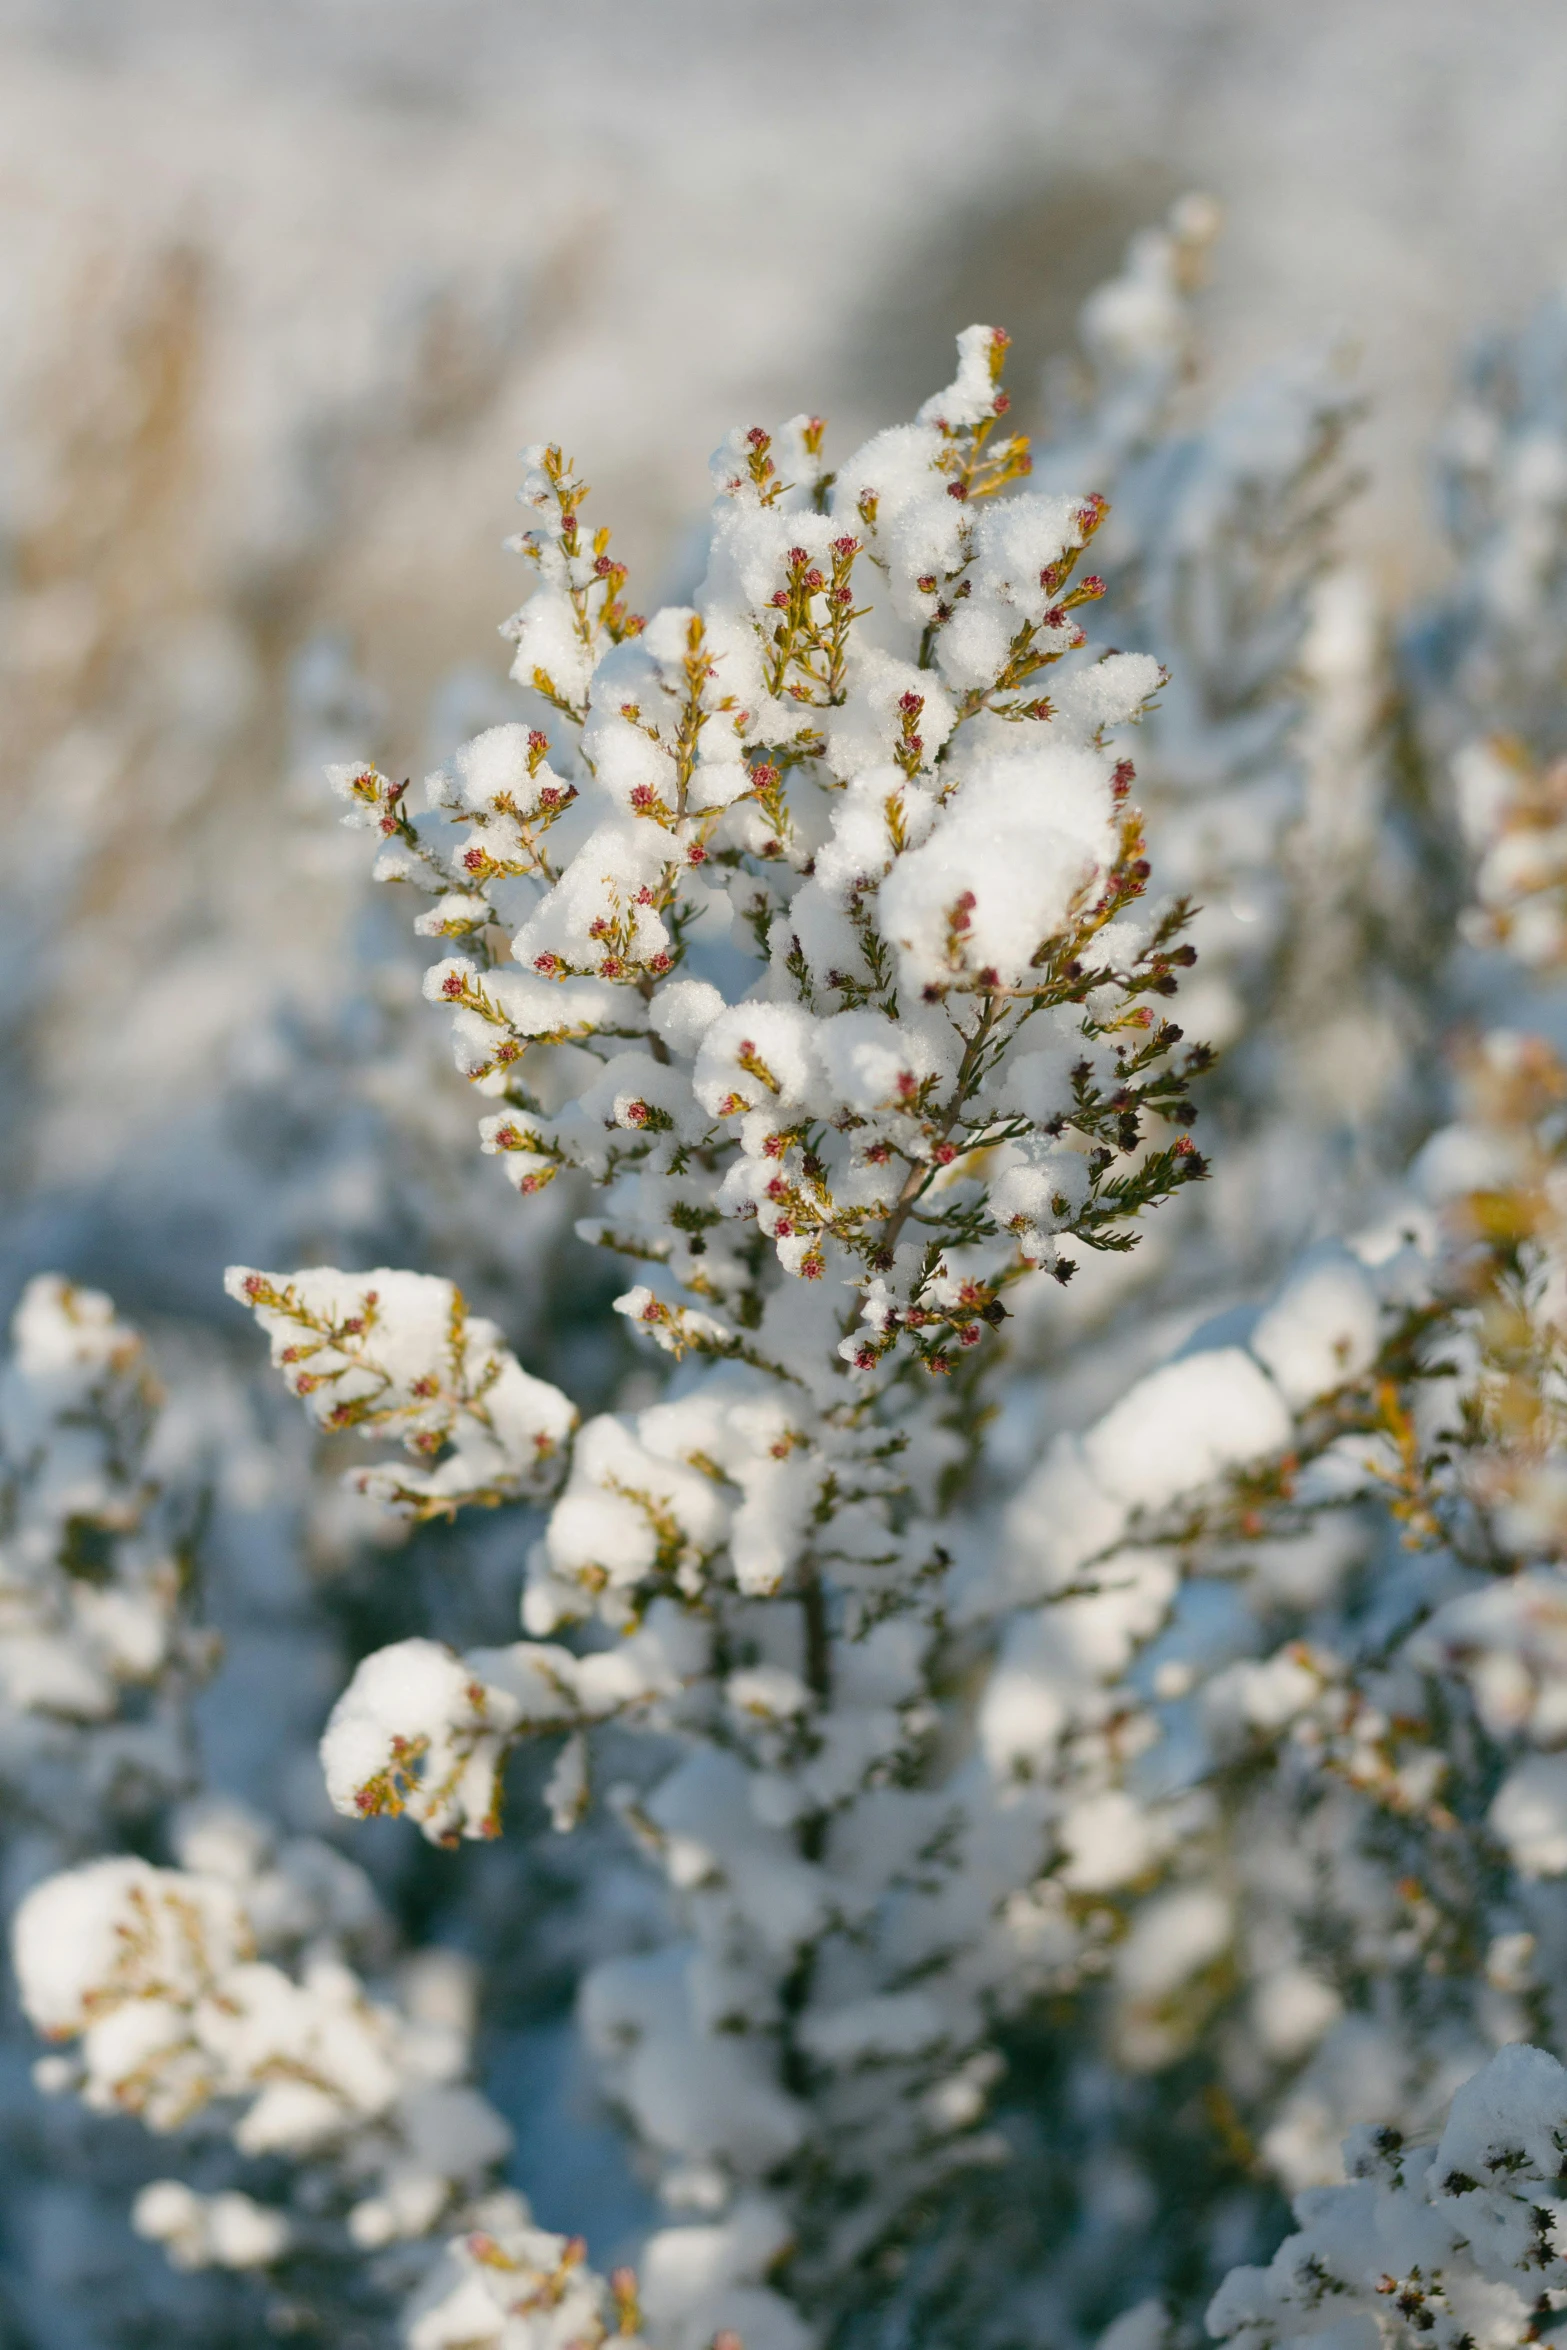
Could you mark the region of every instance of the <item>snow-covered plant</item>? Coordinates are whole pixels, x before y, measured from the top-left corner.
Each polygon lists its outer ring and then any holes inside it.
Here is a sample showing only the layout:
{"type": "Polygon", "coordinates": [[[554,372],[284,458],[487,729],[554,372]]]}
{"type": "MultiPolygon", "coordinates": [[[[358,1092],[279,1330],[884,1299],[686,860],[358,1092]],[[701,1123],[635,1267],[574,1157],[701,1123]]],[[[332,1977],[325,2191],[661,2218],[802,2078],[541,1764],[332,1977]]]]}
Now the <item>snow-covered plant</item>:
{"type": "MultiPolygon", "coordinates": [[[[498,2197],[490,2223],[450,2246],[444,2263],[410,2311],[406,2337],[410,2350],[575,2350],[599,2350],[610,2340],[629,2350],[647,2350],[642,2328],[642,2298],[631,2272],[619,2269],[606,2281],[585,2265],[583,2241],[538,2230],[514,2197],[509,2211],[498,2197]]],[[[714,2350],[733,2350],[733,2333],[714,2337],[714,2350]]]]}
{"type": "Polygon", "coordinates": [[[1195,294],[1217,218],[1212,204],[1190,197],[1133,241],[1123,270],[1085,303],[1079,329],[1086,367],[1079,385],[1055,370],[1037,471],[1048,484],[1089,477],[1110,495],[1112,510],[1095,549],[1107,583],[1104,623],[1117,642],[1154,654],[1170,679],[1148,724],[1137,764],[1151,857],[1164,885],[1191,898],[1201,970],[1186,999],[1188,1019],[1222,1057],[1201,1096],[1225,1131],[1215,1187],[1191,1198],[1131,1284],[1118,1276],[1094,1286],[1116,1299],[1156,1267],[1176,1294],[1255,1284],[1320,1227],[1329,1203],[1364,1190],[1390,1140],[1401,1145],[1402,1062],[1413,1028],[1398,986],[1410,957],[1394,914],[1406,868],[1389,836],[1377,622],[1335,569],[1334,527],[1353,485],[1345,447],[1360,404],[1345,368],[1313,356],[1265,371],[1216,404],[1191,387],[1201,345],[1195,294]]]}
{"type": "Polygon", "coordinates": [[[141,1340],[102,1296],[46,1274],[31,1281],[12,1319],[12,1351],[0,1372],[0,1768],[10,1820],[45,1829],[68,1850],[91,1849],[109,1821],[148,1812],[183,1789],[190,1770],[185,1701],[192,1680],[211,1662],[210,1645],[181,1608],[187,1574],[188,1511],[178,1497],[163,1497],[147,1463],[158,1398],[141,1340]]]}
{"type": "Polygon", "coordinates": [[[1476,853],[1473,889],[1476,903],[1466,917],[1465,935],[1475,947],[1499,946],[1531,972],[1555,979],[1567,963],[1567,935],[1562,926],[1567,903],[1567,765],[1537,763],[1517,742],[1504,739],[1477,750],[1464,764],[1465,791],[1461,804],[1466,829],[1476,853]]]}
{"type": "MultiPolygon", "coordinates": [[[[48,1870],[147,1835],[164,1807],[190,1789],[195,1769],[188,1700],[214,1661],[212,1639],[189,1604],[198,1497],[163,1451],[159,1396],[142,1341],[102,1295],[46,1274],[29,1282],[12,1317],[11,1348],[0,1370],[0,1909],[8,1917],[27,1886],[48,1870]]],[[[135,2244],[103,2239],[104,2223],[123,2232],[124,2176],[87,2129],[59,2132],[51,2155],[72,2182],[54,2184],[55,2242],[99,2239],[98,2267],[105,2292],[128,2311],[139,2303],[135,2244]]],[[[27,2078],[37,2042],[8,1999],[0,2036],[0,2159],[17,2228],[25,2226],[24,2181],[38,2185],[40,2110],[27,2078]]],[[[15,2257],[8,2263],[7,2308],[43,2333],[47,2284],[15,2257]]]]}
{"type": "MultiPolygon", "coordinates": [[[[1475,347],[1436,451],[1437,500],[1454,559],[1449,580],[1411,619],[1402,644],[1412,736],[1428,768],[1426,799],[1454,817],[1445,869],[1431,859],[1434,903],[1479,899],[1463,918],[1470,944],[1502,943],[1528,967],[1543,960],[1530,923],[1547,920],[1556,764],[1567,746],[1563,717],[1567,654],[1567,310],[1559,294],[1545,299],[1520,330],[1489,335],[1475,347]],[[1519,931],[1499,940],[1493,920],[1503,898],[1519,931]]],[[[1471,958],[1441,975],[1457,1004],[1489,1021],[1508,1016],[1509,964],[1471,958]],[[1487,984],[1501,974],[1501,996],[1487,984]]]]}
{"type": "MultiPolygon", "coordinates": [[[[1064,1430],[1006,1514],[1003,1563],[1018,1608],[979,1712],[990,1767],[1040,1824],[1038,1873],[1005,1909],[1008,2081],[999,2115],[1022,2155],[950,2217],[921,2287],[940,2325],[996,2323],[993,2278],[981,2312],[960,2281],[976,2235],[1008,2247],[997,2264],[1027,2278],[1025,2307],[1073,2337],[1114,2311],[1132,2285],[1184,2295],[1203,2289],[1208,2231],[1269,2222],[1229,2091],[1210,2077],[1207,2028],[1229,2014],[1234,1902],[1227,1855],[1210,1878],[1212,1802],[1200,1774],[1179,1758],[1196,1707],[1171,1697],[1202,1614],[1224,1657],[1227,1582],[1187,1579],[1183,1556],[1144,1531],[1223,1471],[1265,1458],[1289,1439],[1291,1404],[1271,1359],[1199,1336],[1190,1359],[1126,1386],[1204,1316],[1243,1340],[1257,1287],[1396,1169],[1409,1119],[1410,991],[1429,970],[1390,916],[1407,863],[1387,806],[1386,688],[1375,609],[1355,579],[1332,568],[1333,521],[1350,485],[1342,453],[1355,397],[1331,364],[1277,369],[1212,409],[1187,383],[1199,345],[1192,294],[1212,208],[1186,205],[1134,243],[1125,270],[1084,307],[1081,338],[1090,365],[1074,397],[1056,396],[1035,473],[1052,484],[1094,449],[1113,505],[1096,543],[1110,633],[1157,656],[1172,675],[1139,743],[1139,782],[1154,869],[1199,900],[1200,968],[1183,994],[1183,1020],[1227,1047],[1199,1092],[1222,1129],[1213,1182],[1159,1215],[1147,1250],[1100,1266],[1062,1299],[1041,1282],[1016,1299],[1026,1346],[1046,1375],[1014,1386],[987,1473],[1013,1476],[1064,1430]]],[[[1300,1966],[1273,2002],[1312,2016],[1332,1996],[1300,1966]]]]}
{"type": "MultiPolygon", "coordinates": [[[[467,1999],[461,1960],[430,1951],[404,1984],[401,2005],[374,1998],[347,1953],[387,1960],[389,1931],[363,1873],[324,1844],[305,1838],[278,1845],[262,1823],[237,1807],[206,1803],[176,1824],[177,1868],[158,1868],[136,1857],[103,1858],[46,1879],[20,1905],[12,1940],[21,1998],[35,2029],[74,2052],[44,2061],[48,2087],[76,2090],[92,2110],[133,2112],[155,2133],[178,2132],[213,2107],[241,2157],[288,2159],[288,2199],[250,2195],[232,2184],[204,2193],[174,2178],[143,2187],[132,2217],[181,2266],[305,2271],[424,2236],[461,2213],[509,2145],[507,2127],[463,2077],[468,2063],[467,1999]]],[[[413,2273],[405,2264],[393,2271],[405,2289],[413,2273]]]]}
{"type": "MultiPolygon", "coordinates": [[[[368,1437],[332,1540],[372,1525],[404,1548],[347,1574],[335,1632],[301,1574],[255,1641],[272,1754],[340,1653],[321,1760],[341,1825],[404,1813],[444,1855],[380,1828],[362,1846],[391,1905],[439,1922],[415,1956],[291,1784],[276,1823],[190,1791],[185,1689],[199,1659],[162,1505],[143,1497],[132,1358],[107,1306],[47,1284],[28,1294],[0,1418],[13,1502],[0,1543],[0,1759],[44,1839],[13,1845],[18,1978],[51,2088],[146,2124],[136,2227],[271,2325],[454,2350],[1039,2342],[1152,2350],[1297,2208],[1304,2234],[1223,2288],[1211,2326],[1248,2350],[1324,2330],[1522,2343],[1555,2316],[1567,1942],[1566,1078],[1559,1055],[1567,822],[1557,743],[1557,347],[1542,326],[1482,380],[1448,469],[1463,568],[1391,701],[1375,605],[1330,559],[1350,398],[1330,370],[1286,370],[1207,415],[1193,390],[1194,286],[1213,213],[1188,202],[1087,306],[1078,386],[1058,381],[1033,471],[1000,385],[1004,337],[969,329],[949,389],[831,470],[819,418],[735,432],[717,453],[708,573],[690,605],[644,618],[561,450],[528,451],[516,692],[418,791],[350,752],[370,707],[341,663],[300,675],[300,725],[437,955],[426,985],[483,1100],[482,1151],[442,1172],[449,1113],[342,903],[221,1111],[246,1262],[229,1274],[334,1470],[368,1437]],[[629,2271],[602,2277],[498,2178],[508,2131],[470,2085],[470,1980],[444,1939],[545,1968],[544,1848],[577,1856],[576,2024],[665,2211],[629,2271]],[[596,1355],[571,1354],[596,1295],[559,1244],[568,1217],[591,1248],[630,1266],[596,1355]],[[1436,1084],[1409,1068],[1458,1003],[1481,1015],[1453,1039],[1449,1121],[1398,1171],[1436,1084]],[[1449,760],[1474,886],[1457,921],[1458,848],[1431,854],[1449,760]],[[655,1890],[603,1938],[614,1839],[655,1890]],[[1216,1081],[1164,1008],[1202,946],[1182,1021],[1229,1046],[1216,1081]],[[1199,1084],[1222,1131],[1215,1185],[1185,1133],[1199,1084]],[[490,1584],[462,1631],[464,1562],[484,1552],[490,1584]]],[[[515,2110],[531,2186],[559,2117],[515,2110]]]]}
{"type": "Polygon", "coordinates": [[[1500,735],[1538,757],[1553,758],[1567,748],[1563,715],[1567,636],[1567,304],[1559,294],[1544,300],[1521,330],[1487,336],[1474,351],[1436,453],[1439,506],[1459,567],[1442,598],[1418,616],[1409,641],[1424,728],[1438,749],[1461,758],[1467,746],[1500,735]]]}
{"type": "MultiPolygon", "coordinates": [[[[1035,2164],[1036,2200],[1062,2212],[1042,2251],[1013,2235],[1035,2299],[1067,2327],[1144,2289],[1186,2296],[1239,2227],[1267,2228],[1266,2179],[1294,2188],[1333,2175],[1337,2136],[1360,2115],[1421,2127],[1490,2046],[1523,2033],[1559,2042],[1551,1982],[1563,1840],[1552,1694],[1558,1553],[1560,1065],[1530,1026],[1556,1033],[1560,946],[1559,781],[1498,689],[1483,713],[1498,735],[1459,758],[1460,808],[1477,871],[1456,980],[1439,888],[1433,937],[1395,975],[1402,988],[1424,975],[1433,1027],[1454,995],[1515,1023],[1456,1045],[1460,1114],[1352,1242],[1308,1254],[1264,1311],[1235,1311],[1076,1435],[1061,1438],[1007,1513],[1011,1571],[1023,1601],[980,1715],[995,1765],[1042,1789],[1062,1828],[1041,1880],[1007,1923],[1027,1936],[1009,1980],[1076,1994],[1070,2022],[1054,2040],[1023,2016],[1013,2033],[1014,2101],[1057,2097],[1035,2164]]],[[[1318,700],[1301,738],[1310,776],[1365,744],[1318,700]]],[[[1309,1025],[1297,987],[1278,1033],[1296,1051],[1309,1025]]],[[[1262,1104],[1244,1053],[1230,1065],[1248,1116],[1262,1104]]],[[[1327,924],[1347,977],[1358,965],[1338,922],[1327,924]]],[[[1333,827],[1313,822],[1305,841],[1320,859],[1333,827]]],[[[1435,741],[1436,715],[1421,709],[1414,732],[1435,741]]]]}
{"type": "MultiPolygon", "coordinates": [[[[1336,2137],[1356,2118],[1420,2129],[1488,2048],[1525,2035],[1559,2044],[1563,2023],[1551,1988],[1566,1921],[1567,1783],[1559,1754],[1561,1571],[1563,1070],[1543,1038],[1498,1027],[1458,1048],[1458,1118],[1426,1143],[1402,1195],[1352,1241],[1311,1251],[1266,1306],[1146,1377],[1080,1436],[1061,1438],[1008,1512],[1013,1577],[1039,1603],[1011,1631],[980,1719],[1001,1763],[1063,1789],[1062,1757],[1101,1707],[1122,1732],[1105,1774],[1100,1841],[1086,1851],[1098,1916],[1074,1899],[1083,1862],[1052,1868],[1019,1916],[1040,1939],[1062,1982],[1104,1969],[1104,2040],[1088,2067],[1197,2080],[1233,2150],[1230,2183],[1215,2178],[1207,2220],[1215,2247],[1235,2221],[1247,2171],[1299,2188],[1334,2176],[1336,2137]]],[[[1515,761],[1516,789],[1496,797],[1470,938],[1510,949],[1517,1009],[1546,1017],[1560,960],[1550,786],[1515,761]]],[[[1137,2106],[1121,2092],[1113,2145],[1156,2178],[1158,2129],[1171,2089],[1156,2083],[1137,2106]]]]}
{"type": "Polygon", "coordinates": [[[273,1359],[322,1428],[393,1435],[420,1466],[403,1468],[393,1461],[356,1475],[355,1487],[417,1519],[452,1512],[469,1501],[487,1505],[549,1490],[576,1415],[558,1390],[522,1371],[493,1324],[469,1315],[459,1291],[436,1277],[390,1271],[349,1277],[330,1271],[306,1271],[278,1287],[265,1275],[235,1267],[229,1275],[230,1293],[253,1309],[273,1340],[273,1359]]]}
{"type": "MultiPolygon", "coordinates": [[[[185,1802],[200,1775],[189,1700],[216,1654],[192,1607],[192,1509],[176,1488],[165,1494],[151,1472],[159,1400],[142,1342],[103,1296],[42,1275],[23,1294],[0,1382],[0,1680],[8,1903],[30,1882],[11,1924],[20,2005],[36,2032],[76,2047],[34,2068],[40,2088],[76,2092],[92,2113],[130,2113],[178,2142],[185,2177],[154,2179],[136,2194],[131,2219],[182,2268],[269,2272],[274,2313],[395,2306],[428,2263],[434,2230],[493,2208],[484,2191],[510,2140],[505,2124],[467,2082],[473,2006],[463,1960],[436,1949],[399,1962],[395,1934],[364,1873],[317,1838],[283,1838],[246,1808],[211,1798],[185,1802]],[[122,1848],[130,1838],[144,1848],[166,1840],[177,1866],[160,1867],[122,1848]]],[[[18,2162],[35,2118],[7,2086],[0,2123],[18,2162]]],[[[137,2297],[118,2250],[97,2257],[131,2313],[137,2297]]]]}
{"type": "Polygon", "coordinates": [[[1295,2202],[1300,2229],[1283,2243],[1267,2268],[1238,2268],[1227,2277],[1207,2312],[1208,2331],[1216,2341],[1246,2350],[1332,2338],[1335,2343],[1394,2346],[1428,2342],[1448,2350],[1471,2344],[1494,2350],[1536,2342],[1567,2300],[1567,2264],[1561,2239],[1563,2171],[1567,2155],[1567,2072],[1542,2049],[1519,2044],[1502,2050],[1455,2094],[1435,2144],[1412,2145],[1393,2127],[1366,2125],[1350,2134],[1343,2149],[1348,2183],[1310,2189],[1295,2202]]]}
{"type": "MultiPolygon", "coordinates": [[[[1206,275],[1209,253],[1221,228],[1221,213],[1212,199],[1195,193],[1180,198],[1163,220],[1136,233],[1117,273],[1093,291],[1078,313],[1078,353],[1047,360],[1043,384],[1045,427],[1034,459],[1041,478],[1068,482],[1084,478],[1118,487],[1127,469],[1141,463],[1170,432],[1179,397],[1198,370],[1200,342],[1194,299],[1206,275]]],[[[1112,542],[1134,543],[1119,516],[1112,542]]]]}
{"type": "MultiPolygon", "coordinates": [[[[966,1736],[965,1656],[987,1619],[983,1547],[947,1514],[971,1467],[1010,1289],[1041,1266],[1065,1279],[1083,1250],[1128,1248],[1139,1212],[1204,1172],[1183,1128],[1193,1059],[1159,1008],[1190,956],[1179,902],[1152,905],[1130,762],[1107,741],[1162,682],[1147,656],[1084,660],[1079,613],[1100,591],[1074,573],[1105,512],[1097,496],[1004,495],[1028,469],[999,384],[1005,337],[969,329],[952,387],[829,473],[817,419],[733,434],[718,453],[712,562],[693,609],[633,616],[607,536],[581,519],[585,488],[557,449],[530,451],[523,541],[539,584],[509,633],[549,724],[492,728],[432,780],[424,805],[368,767],[338,771],[349,819],[382,837],[379,872],[430,894],[420,930],[454,942],[427,985],[455,1010],[458,1058],[495,1104],[481,1131],[526,1194],[573,1167],[605,1187],[605,1210],[578,1229],[647,1269],[617,1308],[682,1367],[662,1401],[585,1425],[528,1572],[523,1642],[458,1658],[420,1641],[368,1658],[335,1712],[323,1749],[332,1796],[345,1811],[407,1810],[436,1838],[496,1833],[501,1760],[518,1738],[568,1731],[550,1790],[563,1825],[589,1795],[584,1730],[614,1719],[675,1739],[672,1764],[620,1805],[670,1883],[683,1938],[590,1978],[582,2018],[677,2210],[703,2216],[653,2239],[647,2274],[689,2280],[682,2325],[713,2328],[738,2293],[752,2350],[803,2338],[798,2308],[828,2320],[983,2139],[989,1917],[1004,1890],[1028,1876],[1036,1823],[1000,1810],[966,1736]]],[[[324,1424],[398,1434],[424,1468],[370,1474],[409,1513],[539,1489],[573,1417],[439,1281],[239,1271],[231,1285],[259,1313],[289,1378],[324,1424]]]]}

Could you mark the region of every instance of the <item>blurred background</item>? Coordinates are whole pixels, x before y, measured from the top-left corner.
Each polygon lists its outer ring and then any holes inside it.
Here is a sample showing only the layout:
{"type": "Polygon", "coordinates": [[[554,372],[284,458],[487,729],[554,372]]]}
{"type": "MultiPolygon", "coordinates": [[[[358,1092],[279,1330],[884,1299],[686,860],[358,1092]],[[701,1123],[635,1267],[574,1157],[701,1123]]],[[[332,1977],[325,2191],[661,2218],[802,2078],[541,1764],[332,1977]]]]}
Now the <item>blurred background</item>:
{"type": "MultiPolygon", "coordinates": [[[[949,379],[952,334],[975,318],[1011,331],[1010,385],[1025,425],[1091,291],[1184,190],[1220,203],[1186,412],[1209,418],[1263,367],[1330,352],[1366,401],[1350,454],[1364,486],[1333,520],[1339,599],[1303,654],[1340,697],[1299,755],[1345,804],[1402,772],[1382,709],[1383,612],[1439,606],[1455,571],[1429,478],[1461,357],[1481,329],[1517,329],[1567,277],[1567,10],[1537,0],[551,0],[0,0],[0,1312],[40,1265],[106,1286],[151,1331],[172,1404],[164,1450],[210,1479],[203,1612],[225,1635],[228,1663],[201,1703],[202,1773],[301,1828],[328,1831],[312,1740],[355,1655],[415,1629],[467,1644],[513,1636],[522,1544],[515,1516],[412,1542],[390,1567],[256,1369],[252,1335],[220,1293],[223,1263],[390,1262],[452,1273],[586,1409],[635,1398],[601,1305],[619,1284],[568,1239],[572,1205],[553,1191],[527,1216],[473,1142],[474,1109],[420,988],[404,910],[367,889],[362,838],[339,830],[319,770],[362,754],[416,776],[476,729],[521,710],[498,627],[524,591],[509,535],[522,444],[559,437],[591,480],[642,609],[690,591],[701,570],[710,450],[729,426],[820,411],[841,451],[949,379]]],[[[581,1958],[656,1932],[645,1884],[599,1838],[447,1862],[390,1829],[353,1837],[409,1936],[460,1940],[488,1969],[486,2080],[520,2131],[516,2172],[548,2224],[583,2225],[607,2255],[647,2213],[625,2165],[583,2121],[566,2020],[581,1958]]],[[[0,2226],[0,2267],[36,2341],[84,2346],[92,2276],[147,2159],[124,2139],[98,2202],[45,2185],[0,2226]]],[[[1373,1118],[1421,1056],[1417,1026],[1301,1019],[1302,981],[1259,1046],[1291,1027],[1324,1048],[1296,1088],[1307,1123],[1373,1118]]],[[[1231,1154],[1230,1191],[1211,1187],[1242,1288],[1307,1229],[1322,1197],[1287,1207],[1247,1254],[1275,1163],[1314,1168],[1292,1132],[1275,1160],[1231,1154]]],[[[86,2160],[26,2090],[31,2040],[13,2028],[0,2053],[0,2170],[63,2181],[86,2160]]],[[[1026,1466],[1056,1410],[1090,1414],[1177,1326],[1149,1317],[1060,1403],[1037,1381],[996,1438],[1008,1474],[1026,1466]]],[[[1320,920],[1310,985],[1348,1003],[1344,972],[1398,929],[1383,902],[1358,932],[1320,920]]],[[[1367,863],[1373,816],[1319,822],[1305,777],[1312,870],[1367,863]]],[[[1200,787],[1273,772],[1284,752],[1222,753],[1203,737],[1200,787]]],[[[1528,514],[1567,511],[1567,410],[1528,514]]],[[[1212,1254],[1176,1298],[1183,1332],[1215,1303],[1212,1254]]],[[[1431,643],[1451,669],[1465,640],[1462,585],[1431,643]]],[[[1418,933],[1421,866],[1406,858],[1391,888],[1418,933]]],[[[142,2334],[164,2339],[159,2260],[142,2334]]]]}
{"type": "MultiPolygon", "coordinates": [[[[312,1002],[358,894],[312,780],[323,756],[368,748],[412,771],[509,706],[497,625],[520,594],[520,568],[504,551],[520,443],[562,435],[592,480],[643,603],[692,583],[710,449],[728,423],[821,409],[844,444],[946,379],[952,331],[976,315],[1010,328],[1020,403],[1133,230],[1192,185],[1216,195],[1226,215],[1205,304],[1209,399],[1267,359],[1335,342],[1371,401],[1357,454],[1371,484],[1343,525],[1348,548],[1401,598],[1440,568],[1424,473],[1458,350],[1480,325],[1514,323],[1567,267],[1567,16],[1549,0],[1106,0],[937,5],[930,0],[657,0],[229,0],[4,0],[0,16],[0,882],[4,898],[6,1286],[45,1257],[114,1276],[130,1311],[212,1311],[221,1256],[261,1249],[242,1175],[283,1148],[275,1120],[236,1140],[224,1181],[194,1139],[217,1088],[265,1085],[271,1006],[312,1002]]],[[[371,1217],[379,1170],[344,1153],[333,1215],[371,1217]]]]}

